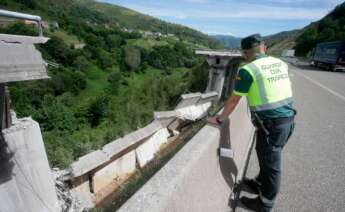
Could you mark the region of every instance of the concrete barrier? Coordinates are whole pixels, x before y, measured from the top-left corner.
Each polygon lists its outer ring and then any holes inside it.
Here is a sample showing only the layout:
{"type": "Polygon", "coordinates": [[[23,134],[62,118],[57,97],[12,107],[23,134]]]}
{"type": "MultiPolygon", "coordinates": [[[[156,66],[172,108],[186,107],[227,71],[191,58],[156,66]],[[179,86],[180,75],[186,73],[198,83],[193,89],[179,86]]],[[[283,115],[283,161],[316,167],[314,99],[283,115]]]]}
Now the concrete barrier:
{"type": "Polygon", "coordinates": [[[170,137],[170,135],[167,129],[165,128],[158,131],[144,143],[141,145],[135,150],[137,159],[138,162],[140,167],[144,167],[147,163],[154,159],[155,155],[159,150],[159,149],[162,145],[168,141],[168,137],[170,137]]]}
{"type": "Polygon", "coordinates": [[[97,194],[97,193],[102,192],[102,190],[115,181],[119,180],[120,179],[126,178],[128,174],[133,173],[136,169],[136,156],[134,151],[132,151],[128,153],[99,170],[93,175],[93,192],[97,194]]]}
{"type": "Polygon", "coordinates": [[[221,212],[230,210],[229,200],[236,183],[241,180],[248,155],[253,142],[254,128],[250,121],[250,115],[247,104],[244,97],[231,116],[229,122],[225,122],[220,128],[208,125],[201,129],[176,155],[118,210],[120,212],[171,212],[210,211],[221,212]],[[234,152],[234,158],[220,158],[217,154],[219,146],[229,146],[234,152]]]}
{"type": "Polygon", "coordinates": [[[217,99],[218,95],[216,92],[203,94],[197,93],[183,95],[181,101],[176,108],[172,111],[155,112],[154,115],[155,120],[148,125],[110,143],[104,146],[100,149],[92,152],[79,158],[78,160],[71,164],[69,169],[71,178],[72,191],[78,198],[78,200],[84,208],[92,208],[117,189],[119,185],[135,172],[137,168],[143,167],[152,161],[163,145],[168,142],[170,137],[179,134],[176,129],[185,121],[192,121],[203,118],[211,106],[213,101],[217,99]]]}
{"type": "MultiPolygon", "coordinates": [[[[1,153],[0,174],[0,211],[13,212],[25,211],[28,212],[45,212],[49,211],[54,212],[60,212],[61,210],[55,190],[55,186],[48,162],[39,125],[30,118],[23,118],[25,119],[14,120],[12,127],[3,130],[3,135],[9,151],[12,155],[4,161],[4,155],[1,153]]],[[[4,144],[1,143],[2,150],[4,144]]]]}

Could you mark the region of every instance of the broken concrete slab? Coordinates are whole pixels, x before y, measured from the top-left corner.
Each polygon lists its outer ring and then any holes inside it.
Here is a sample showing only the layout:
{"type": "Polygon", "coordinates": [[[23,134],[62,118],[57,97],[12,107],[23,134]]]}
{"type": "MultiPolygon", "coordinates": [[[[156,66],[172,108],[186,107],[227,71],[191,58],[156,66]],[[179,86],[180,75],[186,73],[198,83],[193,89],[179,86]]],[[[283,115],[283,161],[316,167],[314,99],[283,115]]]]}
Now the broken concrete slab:
{"type": "Polygon", "coordinates": [[[104,152],[100,150],[97,150],[90,153],[79,158],[78,159],[78,160],[74,162],[70,165],[71,173],[73,177],[78,177],[100,166],[106,162],[110,159],[108,155],[104,152]]]}
{"type": "Polygon", "coordinates": [[[168,142],[168,138],[170,137],[170,134],[168,130],[166,129],[168,128],[164,128],[158,131],[151,137],[148,139],[152,140],[155,148],[155,153],[159,151],[161,146],[166,143],[168,142]]]}
{"type": "Polygon", "coordinates": [[[160,111],[158,112],[154,112],[154,119],[160,122],[162,126],[162,127],[166,127],[172,123],[178,117],[178,113],[175,111],[160,111]]]}
{"type": "Polygon", "coordinates": [[[176,111],[160,111],[158,112],[154,112],[154,118],[157,119],[173,118],[176,118],[178,114],[177,113],[176,111]]]}
{"type": "Polygon", "coordinates": [[[168,129],[172,131],[174,131],[178,130],[179,127],[183,124],[184,120],[178,119],[176,119],[168,125],[167,128],[168,129]]]}
{"type": "Polygon", "coordinates": [[[193,105],[195,105],[201,97],[201,93],[198,92],[198,93],[183,94],[181,97],[182,99],[179,103],[175,108],[176,109],[178,109],[186,107],[193,105]]]}
{"type": "Polygon", "coordinates": [[[112,142],[106,145],[102,148],[102,151],[106,153],[108,157],[112,157],[118,154],[133,146],[135,146],[132,148],[135,148],[137,143],[147,138],[153,134],[157,131],[162,128],[162,126],[159,122],[155,120],[145,127],[140,129],[112,142]]]}
{"type": "Polygon", "coordinates": [[[217,100],[218,98],[218,93],[216,92],[208,92],[210,93],[205,93],[201,95],[201,97],[197,103],[197,105],[203,104],[209,102],[213,102],[217,100]]]}
{"type": "Polygon", "coordinates": [[[132,151],[115,160],[96,172],[93,176],[93,191],[96,193],[100,192],[106,187],[113,182],[124,176],[128,175],[136,170],[136,160],[135,151],[132,151]]]}
{"type": "Polygon", "coordinates": [[[166,128],[157,131],[157,132],[149,138],[135,150],[138,163],[139,163],[140,167],[143,167],[154,158],[155,154],[159,151],[161,146],[165,143],[168,142],[168,137],[170,137],[170,134],[166,128]]]}
{"type": "Polygon", "coordinates": [[[206,116],[209,108],[213,105],[212,104],[211,102],[206,102],[206,103],[198,105],[193,105],[191,106],[178,109],[177,108],[177,112],[180,114],[179,117],[180,119],[194,121],[202,118],[206,116]]]}
{"type": "Polygon", "coordinates": [[[136,156],[138,163],[140,167],[144,167],[146,164],[152,160],[153,160],[155,152],[156,146],[154,145],[154,141],[150,139],[149,139],[142,144],[135,150],[136,154],[136,156]]]}

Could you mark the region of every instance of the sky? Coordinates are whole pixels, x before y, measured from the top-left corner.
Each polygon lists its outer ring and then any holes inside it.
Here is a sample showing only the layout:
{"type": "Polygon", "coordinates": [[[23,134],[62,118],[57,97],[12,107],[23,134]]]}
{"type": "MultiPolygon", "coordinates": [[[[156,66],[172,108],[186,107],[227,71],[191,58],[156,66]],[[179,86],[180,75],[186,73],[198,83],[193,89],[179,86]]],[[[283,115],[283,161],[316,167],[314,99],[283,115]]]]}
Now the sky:
{"type": "Polygon", "coordinates": [[[333,9],[337,5],[345,0],[98,0],[105,2],[123,6],[145,14],[150,15],[169,22],[181,24],[198,30],[208,34],[216,34],[231,35],[241,37],[259,32],[263,35],[269,35],[284,31],[301,28],[309,24],[310,22],[319,20],[333,9]]]}

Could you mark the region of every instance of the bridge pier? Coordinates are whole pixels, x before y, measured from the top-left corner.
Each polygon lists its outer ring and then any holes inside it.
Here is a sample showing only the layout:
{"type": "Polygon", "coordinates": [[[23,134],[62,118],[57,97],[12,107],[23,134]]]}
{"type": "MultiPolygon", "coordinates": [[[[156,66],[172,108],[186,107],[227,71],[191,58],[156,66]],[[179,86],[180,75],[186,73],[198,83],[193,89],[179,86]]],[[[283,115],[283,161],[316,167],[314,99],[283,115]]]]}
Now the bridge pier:
{"type": "Polygon", "coordinates": [[[200,55],[204,55],[207,57],[206,60],[210,67],[208,84],[206,89],[206,93],[211,92],[218,92],[218,101],[222,97],[223,91],[224,86],[226,93],[230,92],[231,88],[229,83],[234,76],[236,75],[238,66],[239,66],[242,56],[240,52],[236,50],[221,51],[205,50],[196,50],[196,54],[200,55]],[[224,85],[225,82],[227,82],[225,86],[224,85]]]}

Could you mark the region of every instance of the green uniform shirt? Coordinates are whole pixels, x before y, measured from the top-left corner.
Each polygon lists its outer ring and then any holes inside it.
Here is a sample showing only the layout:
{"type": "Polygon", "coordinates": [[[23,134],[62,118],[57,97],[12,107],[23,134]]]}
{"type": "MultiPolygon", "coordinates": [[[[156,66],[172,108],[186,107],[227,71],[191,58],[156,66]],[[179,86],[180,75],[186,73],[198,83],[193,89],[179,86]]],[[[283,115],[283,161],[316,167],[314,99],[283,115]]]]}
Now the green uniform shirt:
{"type": "MultiPolygon", "coordinates": [[[[262,119],[270,119],[275,118],[290,117],[294,115],[294,112],[292,103],[291,103],[281,107],[269,110],[261,111],[257,112],[258,116],[262,119]]],[[[237,76],[235,81],[235,85],[234,89],[235,91],[243,94],[243,96],[247,95],[252,84],[253,83],[253,79],[251,75],[244,69],[240,69],[237,76]]],[[[264,57],[268,56],[264,54],[257,54],[257,59],[264,57]]]]}

